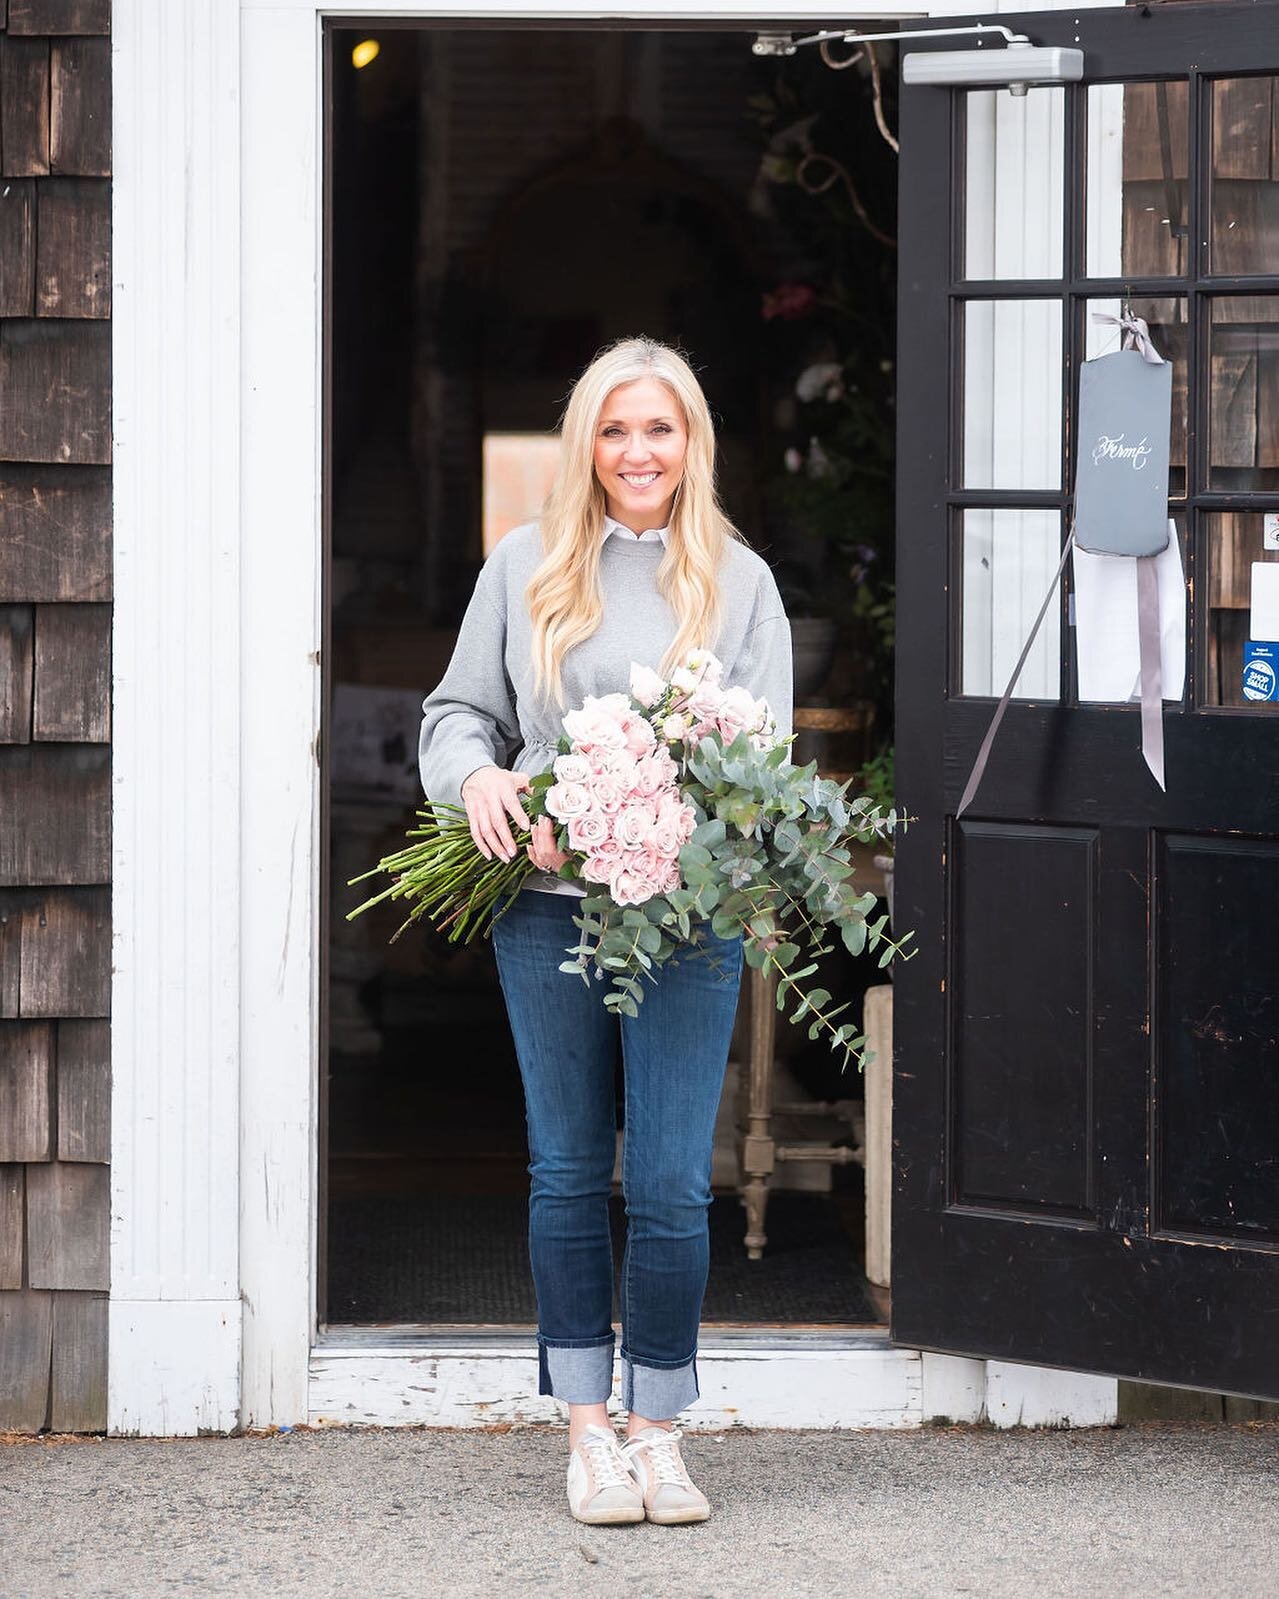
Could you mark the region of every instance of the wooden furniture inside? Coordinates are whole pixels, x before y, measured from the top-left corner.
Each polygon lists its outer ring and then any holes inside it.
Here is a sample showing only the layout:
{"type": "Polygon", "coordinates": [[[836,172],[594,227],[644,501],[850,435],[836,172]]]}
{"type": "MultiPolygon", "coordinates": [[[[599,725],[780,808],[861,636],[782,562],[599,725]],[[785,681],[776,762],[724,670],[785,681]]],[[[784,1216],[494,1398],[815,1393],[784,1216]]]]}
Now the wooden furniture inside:
{"type": "MultiPolygon", "coordinates": [[[[776,1096],[776,978],[762,971],[750,968],[747,979],[749,1015],[747,1068],[742,1085],[738,1117],[741,1194],[747,1221],[744,1243],[749,1259],[761,1259],[767,1244],[766,1217],[770,1187],[779,1164],[813,1162],[836,1166],[867,1163],[867,1106],[861,1098],[850,1097],[832,1101],[777,1101],[776,1096]],[[821,1139],[780,1141],[774,1131],[774,1118],[781,1116],[845,1121],[854,1136],[851,1143],[821,1139]]],[[[798,762],[817,758],[820,775],[844,783],[869,756],[875,709],[868,701],[845,707],[807,706],[795,708],[793,725],[801,735],[794,756],[798,762]]],[[[860,880],[877,893],[883,893],[882,876],[873,865],[873,852],[866,847],[857,863],[860,880]]],[[[868,1196],[873,1172],[867,1167],[868,1196]]]]}

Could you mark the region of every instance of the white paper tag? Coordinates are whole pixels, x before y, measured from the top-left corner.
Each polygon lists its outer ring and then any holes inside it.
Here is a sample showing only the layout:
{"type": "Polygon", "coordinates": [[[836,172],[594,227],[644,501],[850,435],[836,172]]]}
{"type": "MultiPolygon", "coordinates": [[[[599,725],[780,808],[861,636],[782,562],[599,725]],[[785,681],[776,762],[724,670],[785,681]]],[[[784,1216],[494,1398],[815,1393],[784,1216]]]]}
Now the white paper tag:
{"type": "Polygon", "coordinates": [[[1279,513],[1271,512],[1263,514],[1263,549],[1270,551],[1279,551],[1279,513]]]}
{"type": "Polygon", "coordinates": [[[1279,562],[1256,562],[1251,564],[1251,595],[1249,639],[1262,641],[1279,641],[1279,562]]]}
{"type": "MultiPolygon", "coordinates": [[[[1075,547],[1072,555],[1076,603],[1079,701],[1089,703],[1124,703],[1136,697],[1139,687],[1140,658],[1137,619],[1137,563],[1130,559],[1094,555],[1075,547]]],[[[1183,697],[1186,629],[1186,590],[1179,541],[1172,523],[1168,547],[1156,558],[1160,592],[1163,698],[1176,702],[1183,697]]]]}

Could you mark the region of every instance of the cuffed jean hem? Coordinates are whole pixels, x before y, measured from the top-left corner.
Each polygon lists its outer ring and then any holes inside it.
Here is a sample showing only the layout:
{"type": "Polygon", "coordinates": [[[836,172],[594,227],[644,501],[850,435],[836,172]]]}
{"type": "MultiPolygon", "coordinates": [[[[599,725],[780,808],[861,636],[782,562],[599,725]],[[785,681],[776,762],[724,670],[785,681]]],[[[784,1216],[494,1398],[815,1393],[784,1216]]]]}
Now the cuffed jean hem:
{"type": "Polygon", "coordinates": [[[539,1393],[573,1404],[594,1404],[607,1402],[612,1390],[615,1334],[593,1340],[554,1344],[539,1336],[539,1393]]]}
{"type": "Polygon", "coordinates": [[[635,1360],[622,1349],[622,1405],[628,1411],[654,1421],[671,1420],[699,1396],[695,1357],[677,1366],[659,1366],[635,1360]]]}

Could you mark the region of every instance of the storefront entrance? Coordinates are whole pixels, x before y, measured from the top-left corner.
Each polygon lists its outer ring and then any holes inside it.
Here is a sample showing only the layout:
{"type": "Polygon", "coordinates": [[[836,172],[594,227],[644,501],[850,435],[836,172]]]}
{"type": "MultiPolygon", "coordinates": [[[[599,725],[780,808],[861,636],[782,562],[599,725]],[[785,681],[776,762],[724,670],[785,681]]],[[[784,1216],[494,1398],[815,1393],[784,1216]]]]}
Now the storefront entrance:
{"type": "MultiPolygon", "coordinates": [[[[520,1087],[488,944],[458,950],[428,929],[389,943],[398,915],[345,919],[370,889],[347,881],[398,842],[421,800],[415,746],[422,697],[441,676],[479,564],[506,530],[536,514],[554,462],[553,429],[572,378],[607,340],[637,330],[686,348],[702,375],[719,428],[722,492],[731,517],[774,566],[794,620],[801,754],[862,785],[884,770],[892,739],[892,511],[896,154],[878,128],[896,118],[894,69],[833,70],[815,53],[762,59],[744,31],[482,29],[460,26],[413,29],[334,26],[327,37],[332,263],[327,329],[331,374],[328,737],[329,929],[322,1191],[327,1240],[319,1317],[331,1327],[367,1324],[529,1327],[536,1318],[525,1254],[527,1159],[520,1087]]],[[[867,1128],[864,1089],[799,1029],[780,1028],[767,1098],[772,1146],[791,1154],[755,1180],[765,1241],[747,1248],[742,1149],[748,1122],[752,1037],[747,986],[722,1106],[715,1164],[708,1325],[864,1327],[887,1324],[887,1272],[865,1270],[867,1128]]],[[[859,962],[832,951],[829,986],[857,998],[884,979],[872,957],[859,962]]],[[[887,1212],[887,1161],[870,1163],[887,1212]]],[[[884,882],[868,851],[861,870],[877,892],[884,882]]]]}
{"type": "MultiPolygon", "coordinates": [[[[1279,40],[1269,5],[1237,4],[1048,11],[1005,21],[1034,40],[1083,50],[1084,80],[1011,97],[998,88],[911,87],[901,97],[898,744],[901,798],[918,819],[899,849],[896,910],[922,951],[895,979],[893,1327],[721,1328],[707,1341],[702,1424],[911,1426],[929,1417],[1112,1420],[1116,1373],[1264,1395],[1275,1391],[1264,1335],[1276,1308],[1273,781],[1276,725],[1267,702],[1240,699],[1243,645],[1257,642],[1253,581],[1275,556],[1272,212],[1279,40]],[[1065,534],[1078,363],[1098,347],[1088,313],[1131,300],[1175,365],[1173,513],[1190,582],[1184,699],[1167,710],[1168,794],[1144,775],[1133,707],[1078,704],[1069,597],[1010,713],[975,808],[953,820],[975,749],[1065,534]]],[[[155,1433],[322,1420],[482,1423],[542,1418],[532,1349],[521,1329],[335,1323],[326,1221],[339,1185],[319,1171],[340,1111],[350,1134],[357,1095],[321,1092],[332,1040],[322,1027],[334,890],[376,846],[376,829],[327,868],[336,723],[323,678],[338,683],[339,520],[355,505],[373,542],[404,483],[404,457],[349,461],[347,510],[322,495],[339,401],[320,331],[343,249],[326,210],[325,56],[333,23],[317,5],[192,5],[114,85],[122,277],[146,284],[146,315],[121,320],[114,404],[167,444],[142,477],[121,451],[116,587],[122,687],[182,667],[184,763],[146,757],[137,701],[124,695],[112,780],[146,800],[112,880],[114,957],[110,1427],[155,1433]],[[154,193],[182,181],[201,245],[157,221],[154,193]],[[175,348],[191,408],[170,419],[175,348]]],[[[444,441],[440,418],[479,444],[491,413],[440,385],[492,369],[464,311],[477,276],[436,327],[457,337],[408,397],[414,441],[444,441]]],[[[695,20],[656,0],[647,31],[801,34],[813,19],[709,3],[695,20]]],[[[416,1014],[411,1028],[437,1038],[454,1098],[479,1101],[476,1035],[416,1014]]],[[[418,1162],[437,1102],[409,1060],[400,1065],[401,1147],[418,1162]]],[[[434,569],[412,602],[447,633],[467,572],[434,569]]],[[[476,1143],[449,1146],[437,1128],[430,1156],[461,1187],[487,1165],[476,1143]]],[[[486,1134],[508,1173],[518,1169],[507,1069],[486,1134]]],[[[535,382],[529,407],[494,410],[488,432],[523,432],[555,397],[535,382]]],[[[586,8],[568,1],[519,32],[571,38],[586,8]]],[[[706,70],[685,81],[694,105],[714,105],[710,136],[726,126],[706,70]]],[[[456,222],[406,247],[426,275],[456,222]]],[[[348,961],[346,1026],[367,1015],[356,961],[348,961]]],[[[472,511],[446,500],[431,511],[439,529],[474,527],[472,511]]],[[[558,371],[571,373],[585,332],[563,324],[558,371]]],[[[535,380],[540,357],[506,331],[494,349],[518,351],[535,380]]],[[[411,34],[432,8],[390,4],[411,34]]],[[[418,149],[419,168],[444,158],[439,138],[418,149]]],[[[396,573],[371,576],[396,603],[396,573]]],[[[430,679],[416,652],[408,686],[430,679]]],[[[351,0],[340,25],[374,9],[351,0]]]]}

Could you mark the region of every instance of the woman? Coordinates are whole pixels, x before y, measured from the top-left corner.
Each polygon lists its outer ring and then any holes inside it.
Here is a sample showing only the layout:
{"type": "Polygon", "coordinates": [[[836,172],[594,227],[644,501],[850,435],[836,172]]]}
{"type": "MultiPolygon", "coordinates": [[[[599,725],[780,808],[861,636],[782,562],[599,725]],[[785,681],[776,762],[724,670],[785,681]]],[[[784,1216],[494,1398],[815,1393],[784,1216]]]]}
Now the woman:
{"type": "MultiPolygon", "coordinates": [[[[620,1444],[605,1409],[614,1374],[613,1273],[608,1206],[615,1153],[614,1064],[619,1021],[580,980],[557,969],[580,936],[573,920],[580,888],[552,875],[561,863],[550,820],[542,819],[524,846],[538,869],[493,929],[494,947],[525,1092],[530,1148],[529,1246],[538,1305],[540,1390],[567,1403],[570,1431],[568,1498],[573,1516],[590,1523],[704,1521],[710,1508],[682,1463],[674,1417],[697,1397],[696,1338],[707,1273],[711,1149],[741,977],[741,939],[719,939],[708,928],[664,966],[634,1018],[620,1018],[625,1083],[623,1181],[628,1227],[620,1284],[622,1399],[629,1415],[625,1445],[620,1444]]],[[[560,468],[539,520],[508,532],[482,567],[446,676],[425,702],[419,754],[423,787],[430,800],[464,804],[473,837],[486,858],[512,859],[528,822],[518,796],[554,759],[563,714],[588,696],[627,690],[632,661],[667,671],[697,647],[711,648],[723,663],[723,679],[768,699],[784,736],[792,718],[788,622],[768,565],[745,545],[717,503],[713,425],[702,389],[680,353],[637,337],[605,348],[578,378],[564,411],[560,468]]]]}

